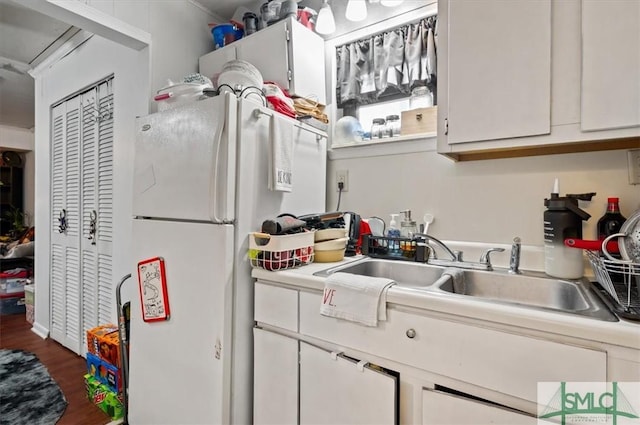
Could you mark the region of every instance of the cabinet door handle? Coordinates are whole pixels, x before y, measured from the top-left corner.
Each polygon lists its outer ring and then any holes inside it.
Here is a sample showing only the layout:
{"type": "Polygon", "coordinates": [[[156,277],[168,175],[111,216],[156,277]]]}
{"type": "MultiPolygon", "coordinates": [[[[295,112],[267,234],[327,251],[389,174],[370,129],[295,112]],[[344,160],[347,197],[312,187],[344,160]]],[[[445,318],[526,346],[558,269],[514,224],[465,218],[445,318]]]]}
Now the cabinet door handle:
{"type": "Polygon", "coordinates": [[[91,242],[92,245],[96,245],[96,241],[97,221],[97,214],[95,210],[91,210],[89,217],[90,218],[89,229],[89,234],[88,239],[92,241],[91,242]]]}
{"type": "Polygon", "coordinates": [[[62,209],[59,214],[59,219],[58,217],[59,224],[58,229],[59,233],[66,233],[67,228],[67,224],[66,209],[62,209]]]}
{"type": "Polygon", "coordinates": [[[411,328],[406,331],[406,336],[411,339],[415,338],[416,334],[416,331],[412,328],[411,328]]]}

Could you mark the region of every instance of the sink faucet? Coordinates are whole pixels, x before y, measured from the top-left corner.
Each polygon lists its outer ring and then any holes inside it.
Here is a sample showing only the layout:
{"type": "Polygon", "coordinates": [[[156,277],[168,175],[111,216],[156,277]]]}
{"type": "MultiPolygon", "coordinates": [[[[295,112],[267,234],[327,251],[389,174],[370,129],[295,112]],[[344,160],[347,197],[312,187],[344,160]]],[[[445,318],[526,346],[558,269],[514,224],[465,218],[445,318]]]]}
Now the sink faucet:
{"type": "Polygon", "coordinates": [[[519,269],[520,257],[521,245],[521,241],[519,237],[514,237],[512,245],[510,259],[510,267],[508,272],[511,274],[520,274],[521,272],[519,269]]]}
{"type": "Polygon", "coordinates": [[[486,264],[486,270],[490,271],[493,270],[493,267],[490,260],[490,254],[493,252],[503,252],[505,248],[491,248],[487,250],[481,255],[479,262],[483,264],[486,264]]]}
{"type": "MultiPolygon", "coordinates": [[[[457,252],[455,253],[441,241],[429,235],[420,233],[416,233],[413,237],[424,239],[428,243],[433,242],[433,244],[439,247],[448,254],[450,255],[452,262],[458,261],[458,258],[462,258],[462,252],[457,252]]],[[[432,250],[433,255],[434,259],[438,259],[436,253],[432,250]]]]}
{"type": "Polygon", "coordinates": [[[428,244],[432,243],[442,249],[451,259],[438,259],[434,249],[429,250],[432,255],[427,254],[427,262],[432,264],[439,265],[456,267],[468,269],[485,270],[489,271],[493,270],[490,260],[490,254],[493,252],[500,252],[505,250],[502,248],[492,248],[483,253],[479,262],[463,261],[463,251],[454,251],[441,241],[429,235],[418,233],[413,235],[417,238],[422,239],[428,244]]]}

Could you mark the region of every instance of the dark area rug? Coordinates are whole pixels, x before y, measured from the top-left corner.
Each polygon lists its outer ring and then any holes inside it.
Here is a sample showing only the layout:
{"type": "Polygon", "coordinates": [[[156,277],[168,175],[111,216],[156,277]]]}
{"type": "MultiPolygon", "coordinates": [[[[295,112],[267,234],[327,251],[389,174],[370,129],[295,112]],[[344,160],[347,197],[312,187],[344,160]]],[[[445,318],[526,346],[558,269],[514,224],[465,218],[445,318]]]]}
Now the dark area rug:
{"type": "Polygon", "coordinates": [[[0,354],[0,425],[53,425],[59,420],[66,408],[67,402],[56,382],[50,376],[46,368],[33,353],[20,350],[9,350],[1,349],[0,354]]]}

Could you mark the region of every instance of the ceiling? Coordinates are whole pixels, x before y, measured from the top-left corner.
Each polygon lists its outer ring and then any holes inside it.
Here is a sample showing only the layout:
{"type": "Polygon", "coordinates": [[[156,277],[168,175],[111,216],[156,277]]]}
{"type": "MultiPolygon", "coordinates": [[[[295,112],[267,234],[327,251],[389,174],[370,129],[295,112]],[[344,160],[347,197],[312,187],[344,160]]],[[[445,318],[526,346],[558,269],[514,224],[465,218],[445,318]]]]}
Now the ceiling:
{"type": "MultiPolygon", "coordinates": [[[[36,66],[68,39],[76,33],[78,29],[60,21],[48,17],[11,0],[0,0],[0,125],[31,129],[34,125],[34,86],[33,79],[27,72],[36,66]]],[[[337,31],[329,37],[335,37],[416,8],[424,6],[425,0],[406,0],[400,5],[392,9],[376,4],[367,3],[369,17],[363,22],[348,22],[344,17],[347,2],[343,0],[329,0],[335,17],[337,31]]],[[[258,12],[262,0],[190,0],[200,4],[217,15],[230,19],[238,7],[245,7],[258,12]]],[[[315,10],[319,10],[323,0],[299,0],[299,5],[310,7],[315,10]]]]}
{"type": "Polygon", "coordinates": [[[33,78],[26,72],[46,58],[46,53],[55,48],[57,41],[75,31],[71,26],[46,16],[8,0],[0,0],[0,125],[5,125],[22,128],[32,128],[34,124],[34,89],[33,78]]]}

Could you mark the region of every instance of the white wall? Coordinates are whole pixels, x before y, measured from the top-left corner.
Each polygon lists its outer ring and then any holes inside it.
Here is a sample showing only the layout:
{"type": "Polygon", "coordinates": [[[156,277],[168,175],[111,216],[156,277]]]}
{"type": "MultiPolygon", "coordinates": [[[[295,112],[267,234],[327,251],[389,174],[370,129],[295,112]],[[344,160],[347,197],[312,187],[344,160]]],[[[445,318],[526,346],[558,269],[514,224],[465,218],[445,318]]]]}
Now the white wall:
{"type": "MultiPolygon", "coordinates": [[[[597,219],[605,212],[607,197],[621,197],[621,210],[627,218],[640,207],[640,187],[628,184],[626,151],[611,151],[464,162],[457,163],[432,151],[373,156],[365,156],[370,149],[363,147],[363,156],[358,158],[334,159],[328,162],[327,205],[330,210],[336,208],[337,200],[335,170],[348,170],[348,192],[343,193],[339,210],[356,212],[364,217],[379,216],[389,223],[389,214],[411,209],[414,220],[421,224],[424,213],[435,215],[435,220],[429,229],[430,235],[450,242],[469,253],[465,258],[476,261],[482,248],[472,249],[478,243],[501,246],[508,249],[514,237],[519,236],[524,244],[522,268],[543,269],[542,261],[544,197],[548,198],[555,178],[559,177],[561,194],[594,192],[598,195],[589,203],[580,202],[580,206],[593,216],[583,226],[583,238],[595,240],[597,219]]],[[[429,1],[421,8],[379,24],[326,41],[325,57],[327,61],[328,91],[332,103],[328,108],[332,117],[338,118],[335,106],[335,92],[329,84],[335,80],[335,46],[426,16],[437,13],[437,4],[429,1]]],[[[508,264],[508,252],[495,255],[495,265],[508,264]]],[[[569,4],[571,14],[579,9],[579,1],[569,4]]],[[[579,101],[568,110],[579,112],[579,101]]],[[[567,108],[561,108],[559,113],[567,115],[567,108]]],[[[576,35],[570,31],[578,27],[567,30],[569,35],[576,35]]],[[[577,77],[571,73],[572,81],[577,77]]]]}
{"type": "MultiPolygon", "coordinates": [[[[123,275],[133,272],[130,252],[133,148],[135,117],[153,112],[156,108],[151,96],[171,78],[176,79],[198,70],[198,57],[214,49],[207,23],[217,18],[190,1],[105,0],[86,2],[91,6],[151,33],[151,48],[136,51],[99,37],[95,36],[58,62],[40,71],[36,78],[36,126],[35,137],[37,148],[36,197],[36,224],[40,230],[36,250],[36,273],[39,285],[36,309],[36,330],[43,335],[48,334],[49,320],[49,237],[51,229],[49,194],[50,157],[49,118],[51,104],[111,73],[115,73],[114,94],[115,99],[114,174],[114,243],[113,276],[116,284],[123,275]]],[[[130,290],[136,289],[130,284],[130,290]]]]}
{"type": "Polygon", "coordinates": [[[34,134],[32,130],[2,125],[0,125],[0,149],[5,150],[28,151],[34,150],[34,134]]]}
{"type": "MultiPolygon", "coordinates": [[[[85,3],[91,6],[151,34],[152,40],[150,87],[152,95],[159,89],[167,85],[167,79],[171,79],[176,82],[185,75],[198,71],[198,61],[199,57],[213,50],[214,46],[208,24],[212,22],[223,22],[222,18],[203,8],[195,2],[187,0],[155,1],[151,0],[89,0],[85,3]]],[[[155,102],[150,100],[151,112],[156,110],[155,102]]]]}
{"type": "MultiPolygon", "coordinates": [[[[626,150],[478,161],[457,163],[432,151],[415,153],[329,161],[327,204],[329,209],[335,208],[337,200],[335,170],[349,170],[349,191],[342,194],[340,210],[357,212],[364,217],[379,216],[388,224],[389,214],[411,208],[413,217],[419,224],[427,211],[436,217],[428,232],[437,238],[450,241],[468,241],[494,244],[510,244],[514,236],[520,236],[524,245],[543,247],[542,215],[545,209],[542,201],[550,195],[555,177],[559,177],[561,194],[592,192],[598,193],[591,202],[580,202],[581,207],[593,216],[584,225],[583,238],[596,239],[596,221],[605,213],[607,197],[620,197],[621,212],[627,217],[640,208],[640,186],[628,184],[626,150]]],[[[522,267],[540,268],[539,260],[528,265],[523,257],[522,267]]],[[[508,262],[506,253],[495,257],[508,262]]],[[[467,256],[471,260],[477,260],[474,255],[467,256]]]]}
{"type": "MultiPolygon", "coordinates": [[[[36,153],[36,209],[35,222],[38,232],[35,256],[35,272],[38,289],[35,308],[36,330],[46,334],[50,321],[49,312],[50,235],[53,230],[50,207],[50,106],[71,94],[88,86],[113,73],[114,107],[114,221],[113,278],[117,280],[129,271],[129,251],[131,228],[131,191],[133,146],[132,144],[135,116],[146,113],[148,86],[147,78],[148,60],[148,50],[136,51],[97,36],[93,37],[55,64],[40,71],[36,77],[36,123],[35,127],[36,153]]],[[[113,317],[114,322],[117,314],[114,308],[113,317]]]]}
{"type": "Polygon", "coordinates": [[[23,186],[24,203],[23,207],[28,216],[25,225],[29,225],[33,224],[35,191],[35,156],[34,152],[35,148],[34,139],[34,131],[21,128],[0,125],[0,151],[9,150],[13,150],[21,152],[23,160],[24,177],[23,186]]]}

